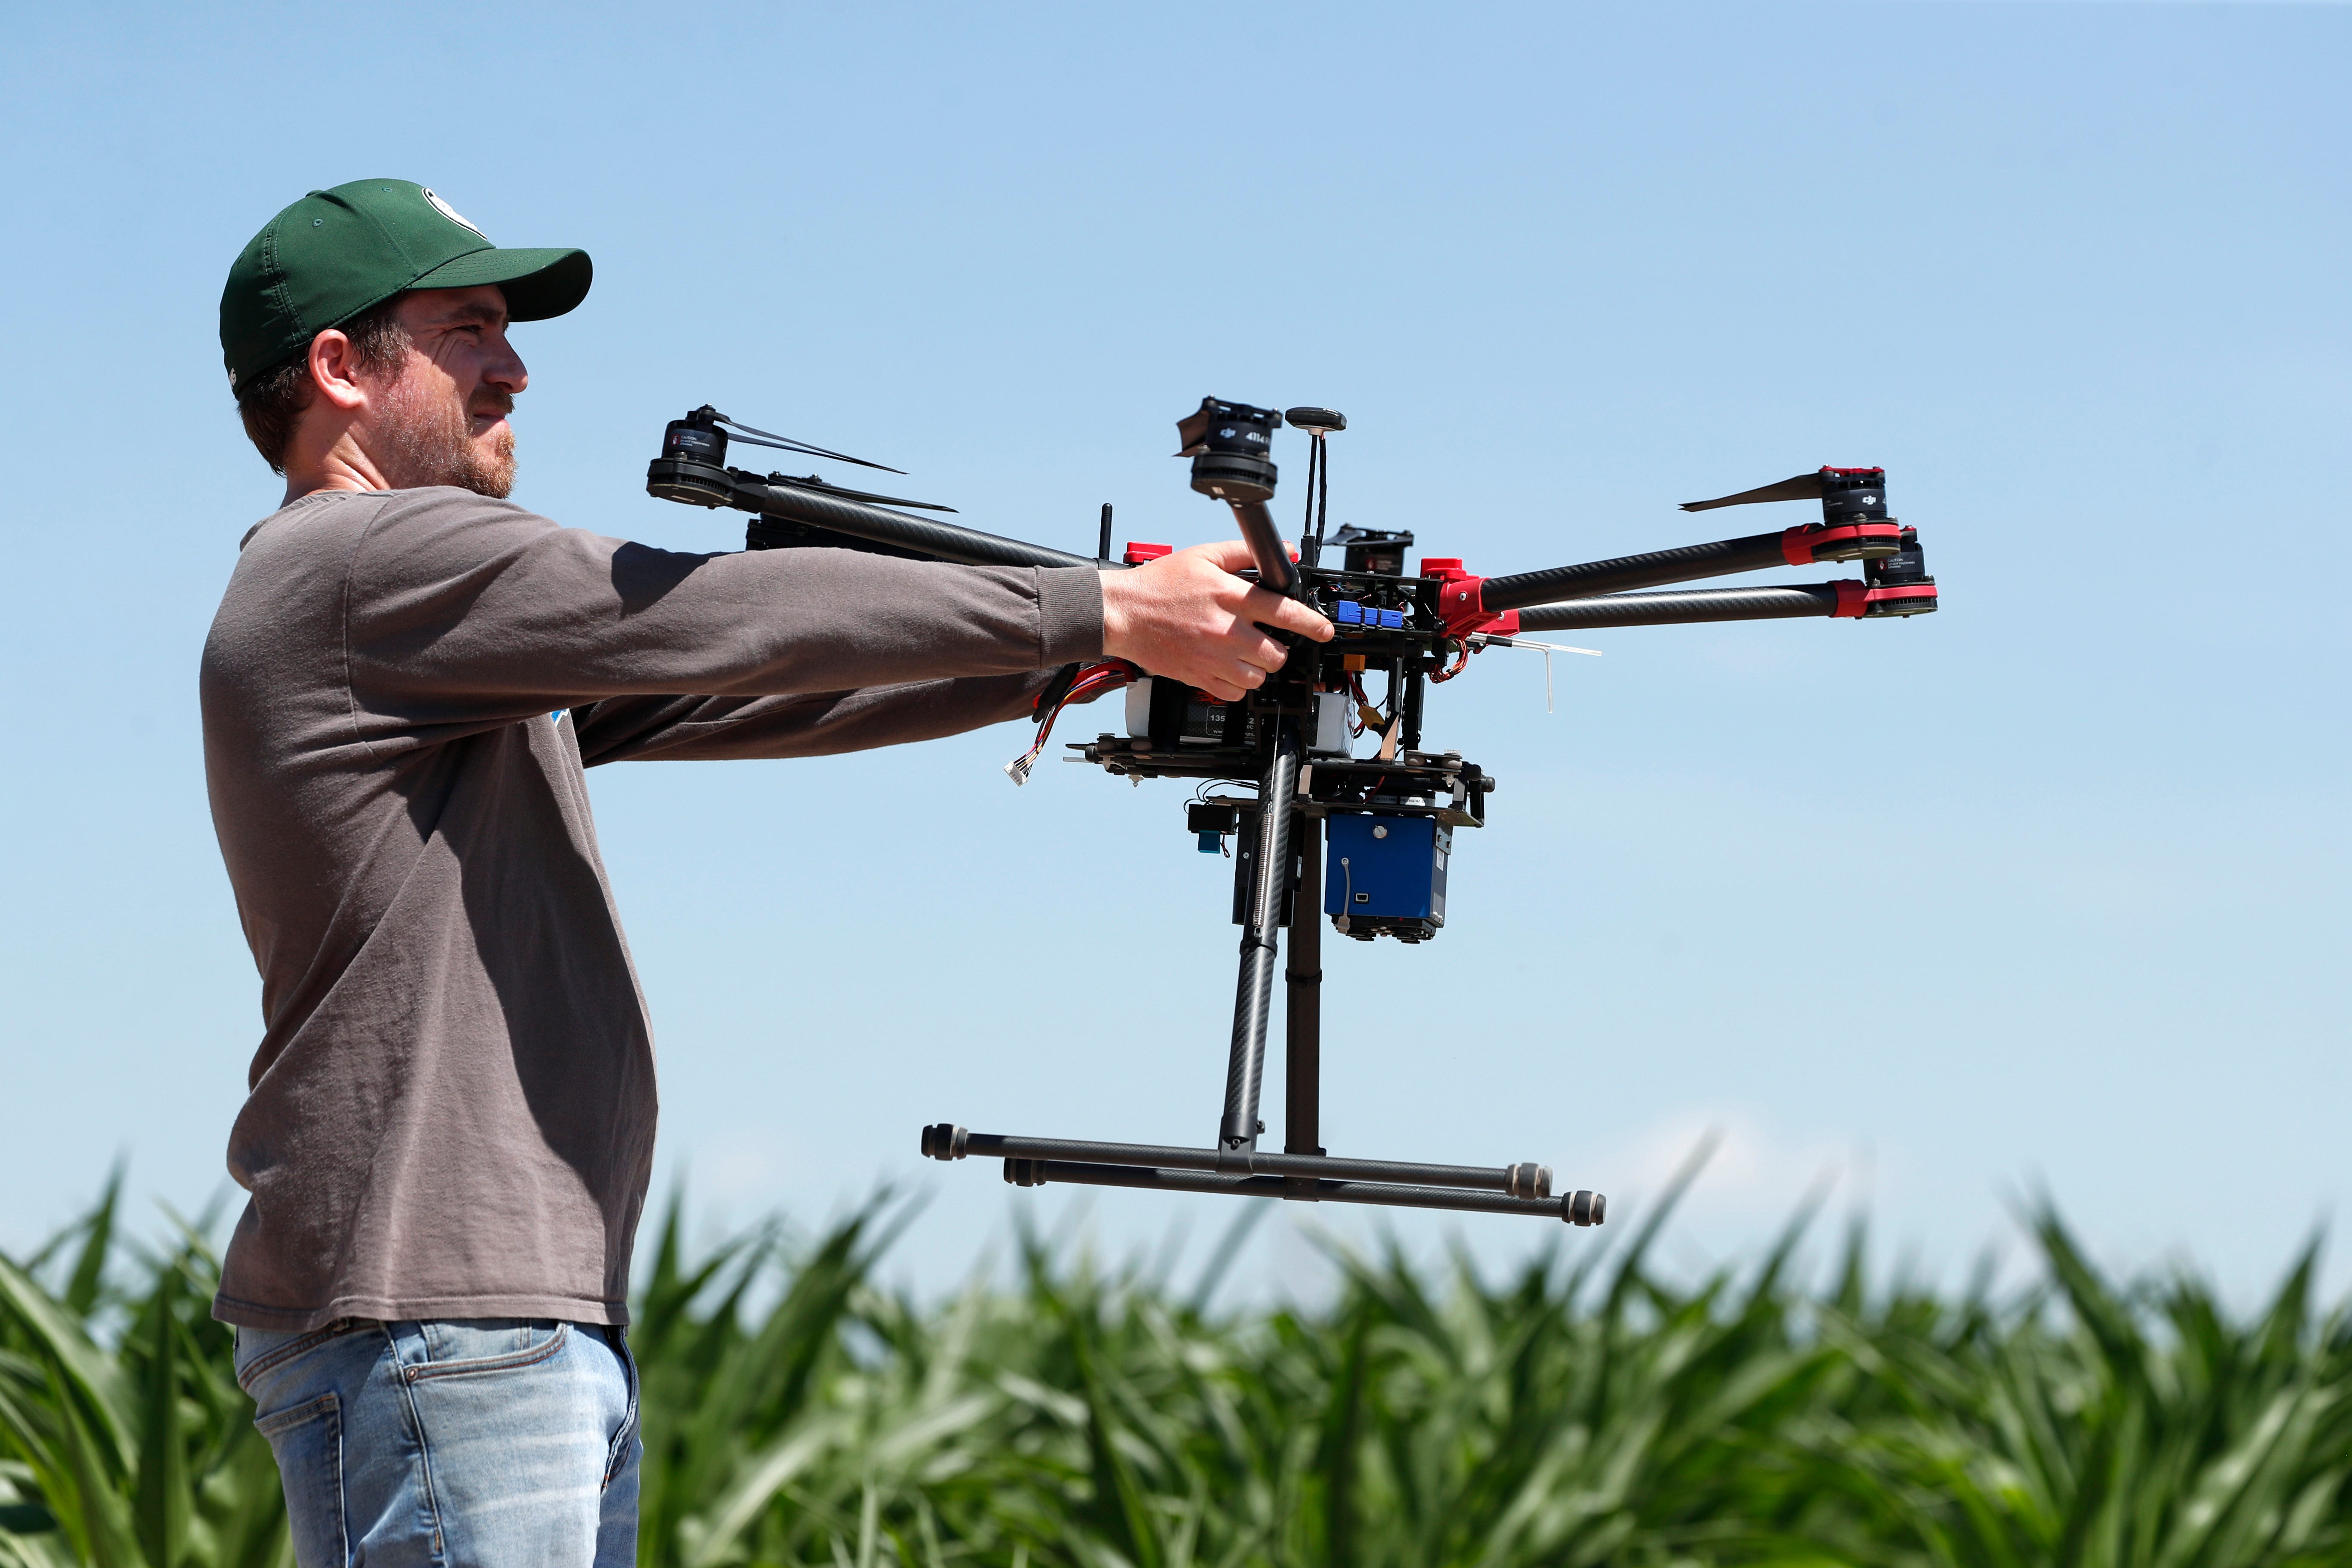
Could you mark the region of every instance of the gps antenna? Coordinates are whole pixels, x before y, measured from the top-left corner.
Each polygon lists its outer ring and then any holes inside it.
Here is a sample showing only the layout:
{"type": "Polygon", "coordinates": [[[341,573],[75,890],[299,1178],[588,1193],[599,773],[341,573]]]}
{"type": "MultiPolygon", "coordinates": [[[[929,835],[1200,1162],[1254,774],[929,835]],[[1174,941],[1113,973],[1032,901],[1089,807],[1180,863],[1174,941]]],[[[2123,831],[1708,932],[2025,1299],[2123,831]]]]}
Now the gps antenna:
{"type": "Polygon", "coordinates": [[[1307,511],[1300,536],[1301,563],[1309,568],[1319,567],[1319,556],[1328,526],[1328,457],[1324,439],[1328,434],[1346,429],[1346,417],[1336,410],[1303,405],[1284,411],[1284,421],[1310,434],[1312,439],[1307,483],[1307,511]]]}

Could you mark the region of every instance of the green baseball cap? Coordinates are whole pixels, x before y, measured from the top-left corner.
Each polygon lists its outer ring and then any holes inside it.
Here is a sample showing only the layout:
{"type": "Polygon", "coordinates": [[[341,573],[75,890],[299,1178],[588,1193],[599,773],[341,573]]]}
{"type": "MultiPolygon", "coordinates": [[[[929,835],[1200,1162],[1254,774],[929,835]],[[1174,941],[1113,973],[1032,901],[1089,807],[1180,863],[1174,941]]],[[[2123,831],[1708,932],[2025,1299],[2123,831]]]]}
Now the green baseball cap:
{"type": "Polygon", "coordinates": [[[535,321],[562,315],[583,302],[592,281],[592,264],[585,251],[568,248],[499,248],[431,189],[405,181],[379,179],[356,182],[310,194],[278,215],[248,243],[232,266],[221,302],[220,334],[233,394],[243,392],[255,376],[305,351],[318,331],[344,322],[404,290],[499,285],[505,293],[510,321],[535,321]]]}

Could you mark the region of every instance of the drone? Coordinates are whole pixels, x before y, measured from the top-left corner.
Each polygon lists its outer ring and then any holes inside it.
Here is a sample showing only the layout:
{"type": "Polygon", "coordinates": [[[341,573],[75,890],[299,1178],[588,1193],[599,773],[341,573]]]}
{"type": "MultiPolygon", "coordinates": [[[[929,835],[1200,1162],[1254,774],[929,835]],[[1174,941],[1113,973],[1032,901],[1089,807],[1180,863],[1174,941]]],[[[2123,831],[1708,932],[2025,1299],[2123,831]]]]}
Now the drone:
{"type": "MultiPolygon", "coordinates": [[[[1485,648],[1546,646],[1527,634],[1593,627],[1803,617],[1900,619],[1938,608],[1916,531],[1888,514],[1884,468],[1830,467],[1682,508],[1693,512],[1746,504],[1817,500],[1821,520],[1747,536],[1505,576],[1478,577],[1458,558],[1425,557],[1408,574],[1412,532],[1328,527],[1328,438],[1348,427],[1339,411],[1307,405],[1278,410],[1207,397],[1177,425],[1193,489],[1231,508],[1264,588],[1310,605],[1335,625],[1329,643],[1290,637],[1288,660],[1256,689],[1230,703],[1117,659],[1065,667],[1035,700],[1036,742],[1005,771],[1024,784],[1064,708],[1124,688],[1126,731],[1068,745],[1073,760],[1124,778],[1194,780],[1185,822],[1202,851],[1234,857],[1233,922],[1242,930],[1234,1007],[1217,1138],[1205,1149],[984,1133],[948,1121],[921,1129],[921,1153],[941,1161],[998,1157],[1007,1184],[1030,1188],[1055,1183],[1550,1217],[1581,1227],[1604,1223],[1606,1196],[1588,1189],[1554,1190],[1551,1168],[1532,1162],[1482,1167],[1331,1156],[1319,1142],[1321,925],[1354,941],[1428,942],[1445,925],[1447,871],[1457,831],[1484,828],[1496,780],[1459,752],[1431,750],[1423,737],[1429,689],[1457,678],[1485,648]],[[1276,490],[1274,433],[1286,425],[1310,437],[1305,519],[1296,556],[1286,550],[1268,507],[1276,490]],[[1279,965],[1286,1016],[1284,1147],[1262,1150],[1259,1103],[1279,965]],[[1664,584],[1823,563],[1859,563],[1861,578],[1780,586],[1653,592],[1664,584]]],[[[1112,560],[1112,508],[1106,503],[1092,558],[984,532],[930,515],[952,509],[725,465],[730,441],[901,472],[738,423],[706,405],[668,424],[646,489],[667,500],[751,512],[746,548],[846,548],[920,560],[1008,566],[1132,566],[1170,552],[1170,546],[1132,542],[1112,560]]]]}

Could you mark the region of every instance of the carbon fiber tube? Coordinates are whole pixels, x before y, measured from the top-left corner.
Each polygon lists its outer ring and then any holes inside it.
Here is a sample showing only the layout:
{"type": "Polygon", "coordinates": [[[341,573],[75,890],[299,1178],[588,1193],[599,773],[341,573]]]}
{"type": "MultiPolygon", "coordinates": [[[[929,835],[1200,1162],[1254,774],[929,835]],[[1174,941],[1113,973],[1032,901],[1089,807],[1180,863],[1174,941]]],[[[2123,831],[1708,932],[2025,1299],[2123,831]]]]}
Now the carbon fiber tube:
{"type": "MultiPolygon", "coordinates": [[[[1260,1152],[1245,1156],[1249,1173],[1277,1177],[1298,1176],[1445,1186],[1500,1193],[1506,1190],[1508,1173],[1502,1168],[1472,1167],[1260,1152]]],[[[1211,1172],[1233,1165],[1218,1150],[1104,1142],[967,1132],[963,1148],[969,1157],[1009,1157],[1137,1166],[1155,1166],[1211,1172]]]]}
{"type": "Polygon", "coordinates": [[[1281,720],[1260,788],[1256,862],[1242,943],[1223,1110],[1218,1137],[1220,1146],[1229,1151],[1255,1146],[1265,1044],[1275,985],[1281,910],[1287,889],[1300,743],[1295,721],[1281,720]]]}
{"type": "Polygon", "coordinates": [[[1788,586],[1614,595],[1527,607],[1519,611],[1521,629],[1531,632],[1603,626],[1675,624],[1833,616],[1838,606],[1838,591],[1832,584],[1788,586]]]}
{"type": "Polygon", "coordinates": [[[732,486],[738,509],[776,516],[924,552],[947,561],[971,564],[1055,567],[1107,564],[1093,559],[935,520],[790,486],[739,481],[732,486]]]}
{"type": "Polygon", "coordinates": [[[1250,546],[1261,585],[1286,596],[1297,597],[1302,579],[1283,546],[1279,531],[1265,503],[1234,501],[1231,506],[1244,542],[1250,546]]]}
{"type": "Polygon", "coordinates": [[[1484,580],[1479,601],[1488,610],[1498,614],[1509,609],[1787,565],[1780,531],[1484,580]]]}
{"type": "Polygon", "coordinates": [[[1287,988],[1285,1091],[1285,1152],[1313,1157],[1321,1154],[1319,1130],[1319,1071],[1321,966],[1321,818],[1303,816],[1294,819],[1293,834],[1302,840],[1298,852],[1298,879],[1291,916],[1289,956],[1284,973],[1287,988]]]}
{"type": "MultiPolygon", "coordinates": [[[[1574,1193],[1541,1199],[1520,1200],[1501,1194],[1375,1182],[1318,1180],[1307,1184],[1315,1201],[1537,1216],[1572,1222],[1574,1193]]],[[[1032,1163],[1029,1172],[1040,1181],[1204,1194],[1280,1198],[1291,1194],[1291,1184],[1275,1176],[1223,1176],[1207,1173],[1047,1160],[1032,1163]]]]}

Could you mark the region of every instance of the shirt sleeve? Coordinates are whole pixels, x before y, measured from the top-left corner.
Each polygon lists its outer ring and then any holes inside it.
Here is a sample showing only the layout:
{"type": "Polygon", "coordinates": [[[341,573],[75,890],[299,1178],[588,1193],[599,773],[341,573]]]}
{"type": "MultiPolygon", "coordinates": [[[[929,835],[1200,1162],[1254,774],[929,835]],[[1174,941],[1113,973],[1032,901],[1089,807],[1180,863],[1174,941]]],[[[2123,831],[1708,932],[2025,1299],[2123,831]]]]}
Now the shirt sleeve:
{"type": "MultiPolygon", "coordinates": [[[[741,731],[737,742],[787,748],[708,755],[776,755],[887,742],[848,739],[854,732],[908,740],[1018,716],[1038,671],[1100,656],[1102,591],[1096,568],[988,568],[896,560],[851,551],[804,549],[714,554],[677,553],[563,527],[522,509],[454,489],[397,492],[357,542],[346,583],[346,653],[354,700],[418,723],[496,721],[622,699],[796,699],[766,706],[635,709],[641,745],[651,731],[719,724],[741,731]]],[[[626,725],[617,707],[608,721],[616,737],[626,725]]]]}
{"type": "Polygon", "coordinates": [[[966,678],[782,697],[652,697],[608,699],[572,712],[583,763],[588,767],[618,761],[737,760],[824,755],[937,738],[1031,715],[1034,698],[1052,679],[1050,671],[1017,675],[966,678]]]}

